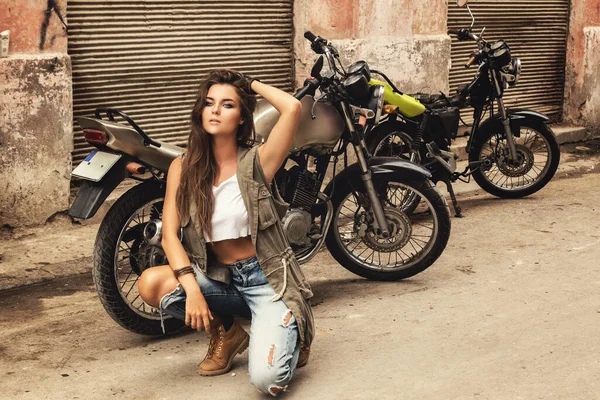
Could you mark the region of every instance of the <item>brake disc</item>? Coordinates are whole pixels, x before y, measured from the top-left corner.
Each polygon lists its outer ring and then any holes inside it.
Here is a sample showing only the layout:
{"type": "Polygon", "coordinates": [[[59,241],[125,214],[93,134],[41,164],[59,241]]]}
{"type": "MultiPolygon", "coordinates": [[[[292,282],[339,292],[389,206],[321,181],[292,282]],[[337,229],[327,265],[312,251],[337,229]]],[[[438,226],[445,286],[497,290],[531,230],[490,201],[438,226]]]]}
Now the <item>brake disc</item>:
{"type": "Polygon", "coordinates": [[[511,177],[519,177],[528,173],[534,165],[534,156],[532,151],[528,147],[521,144],[516,144],[517,162],[513,166],[508,157],[500,157],[497,163],[498,169],[505,175],[511,177]]]}
{"type": "Polygon", "coordinates": [[[410,219],[404,213],[393,207],[384,207],[384,213],[390,232],[390,236],[387,238],[377,234],[371,227],[363,238],[364,243],[370,248],[376,251],[387,252],[392,252],[402,248],[407,244],[412,234],[412,227],[410,219]]]}

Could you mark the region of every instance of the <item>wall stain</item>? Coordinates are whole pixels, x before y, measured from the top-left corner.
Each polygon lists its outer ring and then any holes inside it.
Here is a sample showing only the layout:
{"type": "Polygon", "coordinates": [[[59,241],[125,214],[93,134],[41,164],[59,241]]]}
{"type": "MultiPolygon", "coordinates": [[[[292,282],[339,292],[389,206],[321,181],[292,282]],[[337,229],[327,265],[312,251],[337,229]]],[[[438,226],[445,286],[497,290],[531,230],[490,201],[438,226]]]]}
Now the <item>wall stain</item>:
{"type": "MultiPolygon", "coordinates": [[[[40,50],[43,50],[45,45],[48,26],[49,26],[51,16],[53,11],[55,12],[60,20],[64,26],[65,32],[69,33],[68,32],[68,27],[64,20],[64,19],[58,6],[56,0],[48,0],[48,4],[47,8],[45,12],[45,17],[41,27],[40,42],[40,50]]],[[[53,37],[52,41],[55,39],[53,37]]]]}

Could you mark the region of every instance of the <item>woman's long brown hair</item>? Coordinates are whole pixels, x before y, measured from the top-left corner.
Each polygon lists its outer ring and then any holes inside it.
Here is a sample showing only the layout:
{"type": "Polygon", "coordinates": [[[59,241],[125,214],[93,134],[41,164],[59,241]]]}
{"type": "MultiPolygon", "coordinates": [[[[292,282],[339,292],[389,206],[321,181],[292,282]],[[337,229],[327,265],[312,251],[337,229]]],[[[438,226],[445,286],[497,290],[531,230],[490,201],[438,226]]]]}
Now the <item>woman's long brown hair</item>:
{"type": "Polygon", "coordinates": [[[194,199],[197,206],[197,217],[201,228],[210,237],[212,233],[212,215],[214,211],[214,200],[212,188],[218,172],[218,168],[213,153],[213,138],[203,129],[202,120],[202,113],[210,87],[215,84],[228,84],[234,87],[240,99],[241,111],[241,117],[244,122],[239,128],[237,134],[238,146],[249,147],[254,135],[253,113],[256,106],[256,97],[252,95],[247,81],[242,74],[236,71],[223,69],[211,71],[205,80],[200,84],[199,93],[191,115],[191,132],[188,140],[187,151],[182,163],[181,177],[176,199],[177,207],[182,224],[190,218],[189,211],[190,201],[194,199]]]}

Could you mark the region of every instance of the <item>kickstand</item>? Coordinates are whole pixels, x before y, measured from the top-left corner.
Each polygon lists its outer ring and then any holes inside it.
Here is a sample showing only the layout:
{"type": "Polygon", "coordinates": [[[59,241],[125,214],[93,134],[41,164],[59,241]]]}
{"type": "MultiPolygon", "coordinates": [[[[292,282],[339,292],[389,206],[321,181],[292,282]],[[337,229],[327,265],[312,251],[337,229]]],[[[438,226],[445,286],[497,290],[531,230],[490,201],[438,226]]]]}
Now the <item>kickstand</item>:
{"type": "Polygon", "coordinates": [[[448,192],[449,192],[455,213],[455,217],[458,218],[462,218],[463,216],[461,207],[459,205],[457,200],[451,183],[448,179],[443,182],[446,184],[448,192]]]}

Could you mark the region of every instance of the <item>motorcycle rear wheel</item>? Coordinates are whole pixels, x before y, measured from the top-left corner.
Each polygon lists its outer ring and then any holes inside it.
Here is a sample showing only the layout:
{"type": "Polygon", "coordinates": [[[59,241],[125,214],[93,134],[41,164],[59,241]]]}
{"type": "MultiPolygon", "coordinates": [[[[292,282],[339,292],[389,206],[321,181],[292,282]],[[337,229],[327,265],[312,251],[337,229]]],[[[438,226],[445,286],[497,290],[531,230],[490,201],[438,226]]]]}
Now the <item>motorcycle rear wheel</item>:
{"type": "Polygon", "coordinates": [[[326,239],[327,248],[338,263],[353,273],[371,280],[388,281],[404,279],[415,275],[425,270],[437,260],[445,248],[450,234],[450,216],[445,198],[428,180],[420,183],[406,182],[395,182],[393,180],[374,177],[373,178],[384,207],[384,213],[392,234],[387,240],[375,234],[372,228],[372,220],[358,198],[367,195],[354,193],[348,182],[342,181],[336,187],[332,198],[334,214],[326,239]],[[414,195],[421,201],[410,213],[402,208],[403,197],[414,195]],[[371,219],[370,223],[364,222],[371,219]]]}
{"type": "Polygon", "coordinates": [[[477,138],[472,147],[469,156],[469,162],[488,160],[492,161],[491,166],[478,168],[472,173],[473,177],[480,187],[490,194],[503,198],[521,198],[532,194],[543,188],[553,177],[558,167],[560,158],[560,148],[555,136],[549,127],[544,122],[530,121],[525,121],[521,127],[519,137],[515,137],[519,159],[518,164],[510,165],[506,147],[506,135],[502,132],[489,132],[485,135],[477,138]]]}
{"type": "MultiPolygon", "coordinates": [[[[145,335],[163,335],[159,311],[143,302],[139,294],[137,284],[140,275],[145,269],[166,263],[166,258],[160,250],[147,244],[143,237],[143,230],[150,218],[160,218],[162,214],[162,206],[165,188],[154,181],[135,186],[122,195],[110,209],[101,223],[94,246],[93,265],[93,279],[100,299],[105,309],[115,322],[132,332],[145,335]]],[[[164,315],[165,333],[171,333],[180,329],[185,322],[164,315]]]]}

